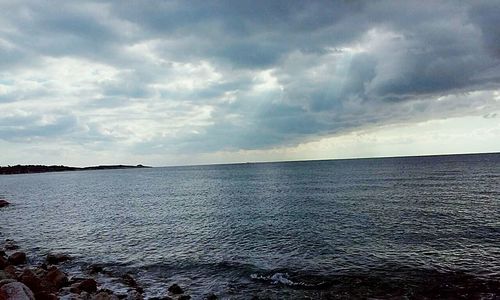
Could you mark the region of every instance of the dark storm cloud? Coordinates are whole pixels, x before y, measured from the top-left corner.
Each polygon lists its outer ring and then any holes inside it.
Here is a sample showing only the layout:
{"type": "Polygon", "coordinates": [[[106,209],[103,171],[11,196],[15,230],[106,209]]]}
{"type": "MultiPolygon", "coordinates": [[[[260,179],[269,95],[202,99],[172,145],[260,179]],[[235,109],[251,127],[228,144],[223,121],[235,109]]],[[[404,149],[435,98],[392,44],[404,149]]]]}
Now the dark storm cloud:
{"type": "MultiPolygon", "coordinates": [[[[16,70],[34,68],[47,57],[81,59],[86,62],[103,64],[116,70],[115,78],[102,80],[95,84],[95,94],[85,96],[74,109],[85,111],[87,116],[96,108],[118,109],[134,104],[137,99],[145,102],[144,107],[152,107],[160,102],[169,103],[183,102],[212,107],[209,123],[191,130],[187,129],[174,137],[159,133],[136,145],[137,152],[156,146],[169,150],[214,151],[224,149],[256,149],[279,145],[288,145],[317,136],[347,131],[356,128],[405,120],[448,117],[452,114],[467,114],[475,110],[464,100],[438,102],[436,98],[487,90],[497,90],[500,85],[500,4],[496,1],[191,1],[100,1],[72,2],[9,1],[1,3],[0,64],[2,77],[16,76],[16,70]],[[202,68],[203,62],[211,67],[202,68]]],[[[56,132],[58,127],[42,127],[11,132],[11,136],[42,135],[41,131],[56,132]]],[[[0,94],[0,103],[18,99],[9,91],[0,94]]],[[[169,119],[157,118],[156,123],[169,123],[169,119]]]]}

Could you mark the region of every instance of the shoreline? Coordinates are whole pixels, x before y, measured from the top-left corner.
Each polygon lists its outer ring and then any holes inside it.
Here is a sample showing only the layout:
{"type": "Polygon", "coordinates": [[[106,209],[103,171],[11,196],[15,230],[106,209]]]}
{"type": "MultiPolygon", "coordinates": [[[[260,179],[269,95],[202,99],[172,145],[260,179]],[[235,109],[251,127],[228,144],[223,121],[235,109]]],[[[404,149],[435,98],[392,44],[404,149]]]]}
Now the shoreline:
{"type": "MultiPolygon", "coordinates": [[[[143,287],[139,284],[134,274],[128,273],[116,273],[99,264],[93,264],[81,269],[79,273],[70,275],[65,268],[74,258],[64,253],[49,252],[42,260],[38,256],[35,263],[29,259],[31,253],[25,253],[13,239],[6,239],[0,246],[0,299],[53,300],[59,299],[68,300],[117,300],[121,299],[134,300],[145,300],[143,287]],[[102,281],[116,281],[125,288],[113,290],[102,286],[102,281]]],[[[187,293],[175,282],[165,287],[162,297],[146,297],[151,300],[188,300],[192,297],[187,293]]],[[[219,299],[215,294],[210,293],[203,299],[212,300],[219,299]]]]}
{"type": "MultiPolygon", "coordinates": [[[[131,272],[119,270],[110,265],[96,263],[82,264],[78,261],[78,257],[72,257],[64,253],[57,252],[39,253],[25,253],[14,240],[6,239],[0,246],[0,300],[22,299],[31,300],[118,300],[122,299],[133,300],[178,300],[201,299],[211,300],[222,299],[232,299],[211,292],[194,295],[193,299],[189,292],[189,288],[172,281],[164,285],[160,294],[148,295],[141,283],[142,278],[131,272]]],[[[314,299],[475,299],[496,299],[500,294],[500,280],[492,278],[488,279],[478,277],[458,271],[437,272],[432,270],[414,269],[402,270],[398,268],[377,274],[377,269],[367,272],[327,276],[319,276],[294,273],[290,270],[274,270],[267,273],[254,274],[250,276],[255,285],[261,286],[260,291],[237,293],[234,299],[278,299],[282,297],[294,295],[299,298],[314,299]]]]}

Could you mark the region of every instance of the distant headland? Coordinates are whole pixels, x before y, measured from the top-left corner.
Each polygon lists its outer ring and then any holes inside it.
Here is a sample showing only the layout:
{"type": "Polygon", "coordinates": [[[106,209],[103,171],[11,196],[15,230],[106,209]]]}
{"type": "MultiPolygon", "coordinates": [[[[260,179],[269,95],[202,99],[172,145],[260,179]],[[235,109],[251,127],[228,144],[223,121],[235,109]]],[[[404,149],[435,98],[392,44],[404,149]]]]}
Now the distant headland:
{"type": "Polygon", "coordinates": [[[8,166],[4,167],[0,166],[0,175],[20,174],[35,173],[55,172],[70,171],[98,170],[113,169],[118,169],[141,168],[152,168],[149,166],[140,165],[104,165],[85,167],[72,167],[61,165],[52,165],[48,166],[44,165],[22,165],[8,166]]]}

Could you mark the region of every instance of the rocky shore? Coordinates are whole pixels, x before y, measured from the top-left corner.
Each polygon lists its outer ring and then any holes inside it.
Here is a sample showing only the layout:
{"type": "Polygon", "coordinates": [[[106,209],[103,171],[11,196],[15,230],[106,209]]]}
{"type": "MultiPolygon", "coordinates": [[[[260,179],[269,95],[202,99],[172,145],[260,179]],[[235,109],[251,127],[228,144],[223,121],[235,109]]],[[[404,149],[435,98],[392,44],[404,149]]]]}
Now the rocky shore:
{"type": "MultiPolygon", "coordinates": [[[[58,299],[71,300],[116,300],[120,299],[135,300],[145,299],[143,289],[132,274],[116,274],[99,265],[90,265],[78,275],[69,276],[64,270],[64,264],[69,263],[73,258],[63,253],[49,253],[37,264],[31,264],[25,252],[21,250],[17,243],[13,240],[8,239],[0,245],[0,300],[54,300],[58,299]],[[104,277],[116,278],[128,289],[125,293],[121,291],[115,291],[101,287],[96,279],[104,277]]],[[[154,300],[187,300],[192,298],[178,284],[174,283],[165,287],[164,297],[148,298],[154,300]]],[[[213,294],[208,294],[205,299],[216,300],[217,296],[213,294]]]]}

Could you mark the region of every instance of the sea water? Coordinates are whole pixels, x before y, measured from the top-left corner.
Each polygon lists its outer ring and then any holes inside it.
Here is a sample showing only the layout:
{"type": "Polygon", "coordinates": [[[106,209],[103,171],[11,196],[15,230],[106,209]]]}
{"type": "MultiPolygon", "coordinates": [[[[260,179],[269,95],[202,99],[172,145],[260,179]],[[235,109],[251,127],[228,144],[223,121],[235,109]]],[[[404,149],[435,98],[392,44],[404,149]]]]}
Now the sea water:
{"type": "MultiPolygon", "coordinates": [[[[500,275],[500,154],[464,155],[242,164],[67,172],[0,176],[0,195],[13,204],[0,210],[0,238],[14,238],[31,256],[41,256],[50,251],[67,253],[76,258],[70,263],[74,270],[96,262],[114,271],[132,273],[145,289],[145,297],[162,296],[170,283],[177,283],[196,299],[213,292],[221,298],[248,299],[255,297],[276,299],[315,298],[411,297],[458,295],[456,291],[465,291],[465,296],[491,297],[496,294],[500,275]]],[[[112,281],[101,278],[101,285],[113,287],[112,281]]]]}

